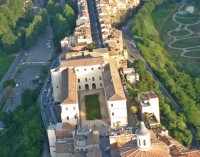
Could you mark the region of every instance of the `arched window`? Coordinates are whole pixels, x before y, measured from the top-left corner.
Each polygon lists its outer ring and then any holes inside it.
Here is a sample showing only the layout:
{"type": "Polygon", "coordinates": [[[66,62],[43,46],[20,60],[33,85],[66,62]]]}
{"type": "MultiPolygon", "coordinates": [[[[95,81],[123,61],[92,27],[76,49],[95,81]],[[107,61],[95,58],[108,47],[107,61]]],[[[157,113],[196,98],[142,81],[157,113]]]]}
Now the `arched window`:
{"type": "Polygon", "coordinates": [[[67,120],[69,120],[69,117],[67,115],[67,120]]]}
{"type": "Polygon", "coordinates": [[[143,145],[146,146],[146,140],[143,140],[143,145]]]}

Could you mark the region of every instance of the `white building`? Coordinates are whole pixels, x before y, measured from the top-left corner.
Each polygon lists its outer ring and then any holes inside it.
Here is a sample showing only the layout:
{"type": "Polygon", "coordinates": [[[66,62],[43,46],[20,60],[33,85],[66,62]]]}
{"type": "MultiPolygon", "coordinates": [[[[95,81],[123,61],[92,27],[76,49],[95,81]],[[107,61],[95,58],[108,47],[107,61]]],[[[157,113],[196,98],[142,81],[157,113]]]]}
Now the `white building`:
{"type": "MultiPolygon", "coordinates": [[[[83,54],[83,56],[75,56],[75,58],[69,58],[60,62],[60,67],[55,69],[51,70],[52,83],[53,89],[53,93],[54,101],[59,102],[61,107],[61,116],[62,122],[67,122],[71,124],[77,124],[77,117],[80,117],[79,112],[78,91],[86,90],[99,89],[104,89],[107,106],[107,110],[110,116],[110,121],[111,127],[123,126],[127,125],[127,115],[126,98],[123,89],[118,71],[118,67],[115,60],[111,58],[105,58],[101,56],[97,57],[88,57],[83,54]]],[[[96,52],[96,54],[101,54],[100,52],[96,52]]]]}
{"type": "Polygon", "coordinates": [[[126,79],[129,83],[134,84],[137,82],[135,81],[139,81],[139,74],[135,72],[134,68],[124,68],[123,71],[123,73],[126,79]]]}
{"type": "Polygon", "coordinates": [[[159,99],[157,95],[155,93],[151,92],[147,92],[145,93],[141,93],[139,96],[140,105],[142,114],[145,113],[154,114],[155,117],[158,122],[160,122],[160,118],[159,105],[159,99]]]}

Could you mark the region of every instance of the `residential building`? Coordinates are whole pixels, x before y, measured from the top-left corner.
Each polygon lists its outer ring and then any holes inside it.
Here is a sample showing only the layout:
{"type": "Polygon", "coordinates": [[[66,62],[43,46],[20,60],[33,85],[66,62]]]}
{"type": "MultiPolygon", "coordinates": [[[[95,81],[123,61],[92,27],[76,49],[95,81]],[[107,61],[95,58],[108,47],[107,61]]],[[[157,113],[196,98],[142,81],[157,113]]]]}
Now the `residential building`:
{"type": "Polygon", "coordinates": [[[125,78],[130,84],[134,85],[136,82],[137,81],[139,81],[139,74],[135,72],[134,68],[123,68],[123,74],[125,78]]]}
{"type": "Polygon", "coordinates": [[[100,142],[99,141],[99,132],[97,131],[93,131],[85,129],[81,129],[76,127],[75,126],[68,123],[58,123],[55,125],[50,125],[47,131],[49,142],[50,151],[51,157],[102,157],[101,152],[99,146],[100,142]]]}
{"type": "Polygon", "coordinates": [[[147,92],[145,93],[141,93],[138,98],[140,102],[140,106],[139,106],[141,110],[142,115],[145,116],[144,114],[153,114],[152,117],[153,118],[149,120],[151,120],[153,124],[158,124],[160,123],[160,119],[159,104],[159,99],[157,95],[155,93],[151,92],[147,92]]]}

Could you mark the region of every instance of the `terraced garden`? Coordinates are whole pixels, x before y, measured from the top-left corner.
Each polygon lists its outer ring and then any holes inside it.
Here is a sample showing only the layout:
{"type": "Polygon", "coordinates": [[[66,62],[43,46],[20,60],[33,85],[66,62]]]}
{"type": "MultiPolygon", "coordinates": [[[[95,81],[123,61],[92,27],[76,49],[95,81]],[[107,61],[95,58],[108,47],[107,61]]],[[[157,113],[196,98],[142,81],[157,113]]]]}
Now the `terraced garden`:
{"type": "Polygon", "coordinates": [[[184,10],[188,7],[184,5],[186,4],[182,4],[179,8],[177,12],[174,13],[172,17],[173,22],[173,26],[174,25],[178,26],[174,29],[169,30],[167,34],[168,36],[168,40],[164,40],[168,42],[168,48],[173,50],[171,51],[174,52],[180,53],[180,56],[187,58],[196,59],[200,58],[200,19],[199,12],[190,13],[184,10]]]}

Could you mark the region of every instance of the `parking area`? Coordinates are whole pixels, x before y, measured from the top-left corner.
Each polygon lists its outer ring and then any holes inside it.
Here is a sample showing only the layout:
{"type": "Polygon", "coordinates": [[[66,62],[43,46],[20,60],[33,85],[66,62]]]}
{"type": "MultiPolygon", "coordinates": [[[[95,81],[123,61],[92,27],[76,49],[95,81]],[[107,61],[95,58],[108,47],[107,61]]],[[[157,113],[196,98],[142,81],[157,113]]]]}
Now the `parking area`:
{"type": "Polygon", "coordinates": [[[27,59],[27,62],[47,62],[51,59],[52,53],[52,47],[50,42],[51,42],[53,37],[52,28],[51,29],[50,25],[47,25],[44,33],[40,36],[35,44],[35,45],[32,46],[27,59]]]}

